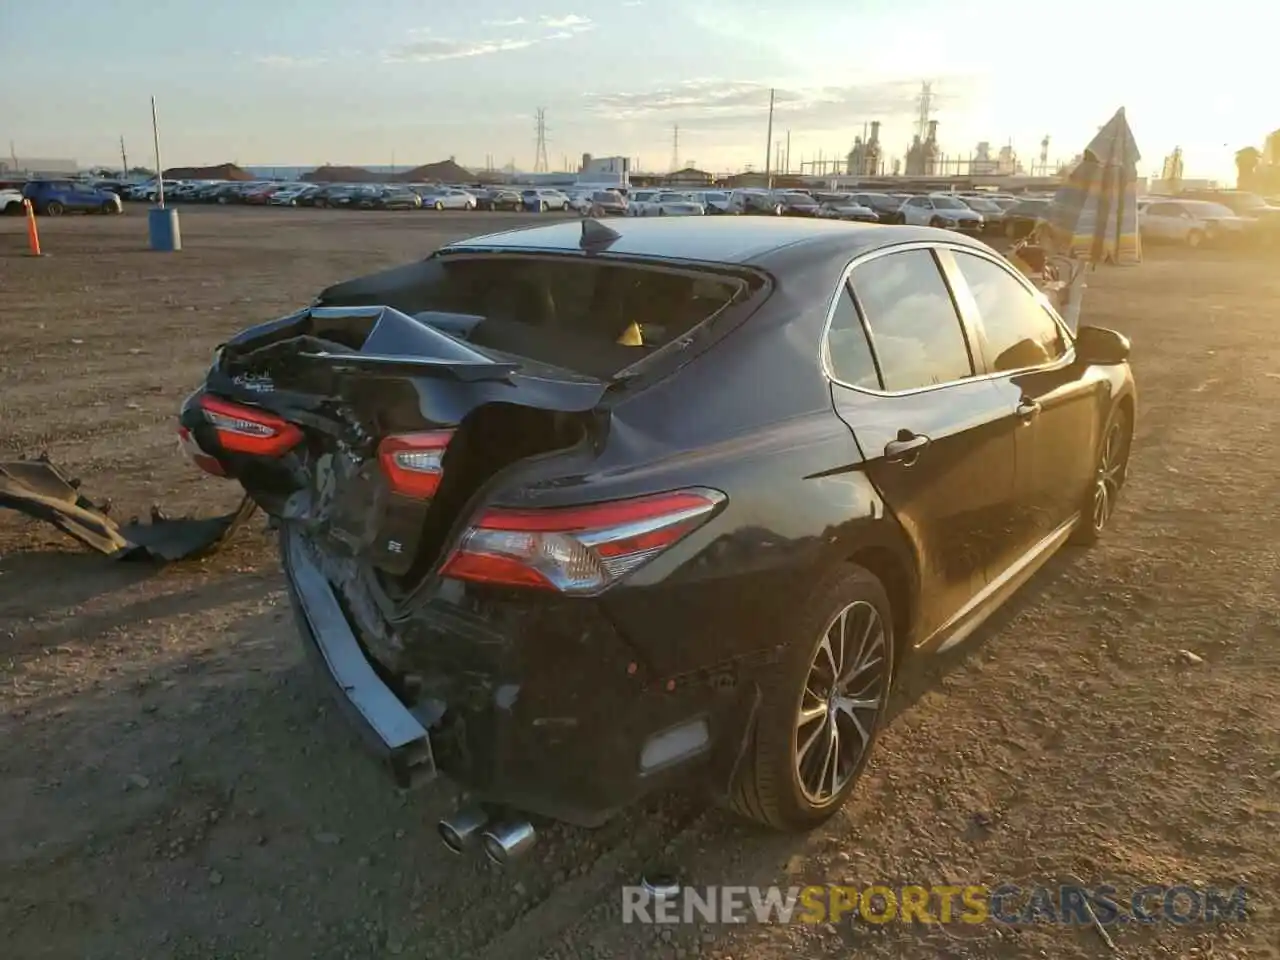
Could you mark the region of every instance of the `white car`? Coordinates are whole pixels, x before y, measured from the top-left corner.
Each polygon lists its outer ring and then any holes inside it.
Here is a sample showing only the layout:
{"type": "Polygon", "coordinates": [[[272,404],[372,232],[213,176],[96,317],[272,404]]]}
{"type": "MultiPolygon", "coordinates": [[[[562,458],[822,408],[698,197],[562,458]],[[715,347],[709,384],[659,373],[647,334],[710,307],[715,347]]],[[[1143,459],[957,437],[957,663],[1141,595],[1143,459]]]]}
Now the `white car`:
{"type": "Polygon", "coordinates": [[[628,197],[628,216],[645,216],[649,206],[661,191],[652,189],[632,190],[628,197]]]}
{"type": "Polygon", "coordinates": [[[7,215],[17,215],[24,212],[22,191],[14,189],[0,189],[0,214],[7,215]]]}
{"type": "Polygon", "coordinates": [[[904,202],[899,214],[900,222],[909,225],[930,226],[970,233],[980,233],[986,224],[983,216],[969,207],[961,200],[949,194],[931,194],[911,197],[904,202]]]}
{"type": "Polygon", "coordinates": [[[647,203],[642,215],[651,216],[675,216],[704,215],[706,211],[703,204],[691,198],[688,194],[673,192],[660,192],[647,203]]]}
{"type": "Polygon", "coordinates": [[[1206,242],[1221,242],[1244,237],[1254,224],[1250,219],[1237,215],[1234,210],[1223,205],[1206,201],[1186,200],[1153,199],[1147,202],[1140,202],[1138,209],[1139,230],[1143,238],[1183,244],[1195,248],[1206,242]]]}

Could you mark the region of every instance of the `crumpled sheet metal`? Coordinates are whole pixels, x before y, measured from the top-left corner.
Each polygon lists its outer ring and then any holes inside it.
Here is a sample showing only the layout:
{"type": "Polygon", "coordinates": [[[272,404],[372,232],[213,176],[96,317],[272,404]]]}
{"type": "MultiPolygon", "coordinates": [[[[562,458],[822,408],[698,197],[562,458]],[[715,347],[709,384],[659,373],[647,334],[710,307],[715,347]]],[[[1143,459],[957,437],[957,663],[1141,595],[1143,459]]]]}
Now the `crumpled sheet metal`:
{"type": "Polygon", "coordinates": [[[146,559],[169,562],[205,554],[215,549],[252,515],[257,505],[247,496],[234,512],[211,518],[167,518],[154,506],[150,521],[118,525],[106,515],[110,504],[98,506],[78,492],[79,482],[66,477],[47,459],[0,462],[0,508],[9,508],[52,524],[86,545],[114,559],[146,559]]]}

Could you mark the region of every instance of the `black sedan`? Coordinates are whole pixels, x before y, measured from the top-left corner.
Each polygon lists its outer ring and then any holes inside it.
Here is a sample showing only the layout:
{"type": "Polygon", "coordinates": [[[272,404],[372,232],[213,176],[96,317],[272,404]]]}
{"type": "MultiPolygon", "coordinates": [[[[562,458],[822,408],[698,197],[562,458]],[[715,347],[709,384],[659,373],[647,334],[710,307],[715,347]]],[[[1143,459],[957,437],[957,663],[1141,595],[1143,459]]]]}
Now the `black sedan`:
{"type": "Polygon", "coordinates": [[[531,814],[593,825],[655,788],[700,783],[744,815],[780,830],[809,830],[839,811],[867,761],[903,660],[956,645],[1069,539],[1089,544],[1105,530],[1124,481],[1136,406],[1125,337],[1088,326],[1073,335],[1016,270],[983,243],[944,230],[784,218],[692,218],[569,221],[453,243],[421,261],[332,286],[311,307],[241,332],[219,349],[206,381],[184,404],[180,431],[205,469],[237,479],[277,523],[287,581],[305,646],[360,730],[403,785],[446,773],[480,801],[440,824],[443,840],[456,850],[473,840],[500,862],[532,843],[531,814]]]}
{"type": "Polygon", "coordinates": [[[501,189],[485,189],[476,191],[476,205],[478,210],[503,211],[520,211],[524,209],[522,195],[517,191],[501,189]]]}
{"type": "Polygon", "coordinates": [[[1024,198],[1004,212],[1003,231],[1006,237],[1012,240],[1022,239],[1030,235],[1037,225],[1049,216],[1052,203],[1052,198],[1024,198]]]}

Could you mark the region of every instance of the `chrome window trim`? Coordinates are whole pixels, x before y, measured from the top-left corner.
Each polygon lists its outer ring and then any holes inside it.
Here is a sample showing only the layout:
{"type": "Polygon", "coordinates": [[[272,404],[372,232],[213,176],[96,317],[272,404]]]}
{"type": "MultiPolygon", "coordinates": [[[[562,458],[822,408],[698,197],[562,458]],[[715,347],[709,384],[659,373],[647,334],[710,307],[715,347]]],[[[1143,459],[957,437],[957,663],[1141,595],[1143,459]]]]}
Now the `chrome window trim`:
{"type": "MultiPolygon", "coordinates": [[[[1075,363],[1075,341],[1065,323],[1040,291],[1028,280],[988,251],[955,242],[931,240],[905,243],[869,251],[854,258],[845,268],[830,300],[819,346],[819,361],[824,375],[830,382],[849,390],[875,397],[897,397],[910,396],[969,383],[991,380],[1033,372],[1050,372],[1075,363]],[[982,373],[955,380],[897,391],[870,388],[847,383],[834,374],[830,360],[829,336],[841,293],[852,289],[849,283],[853,269],[883,256],[920,249],[930,251],[941,250],[966,252],[990,260],[1019,282],[1033,296],[1062,332],[1067,349],[1063,356],[1047,364],[1016,369],[982,373]]],[[[952,301],[969,350],[974,346],[968,343],[972,330],[961,305],[952,301]]],[[[858,313],[877,370],[883,382],[880,360],[874,348],[874,341],[859,308],[858,313]]],[[[949,281],[942,264],[934,260],[940,275],[949,289],[949,281]]]]}

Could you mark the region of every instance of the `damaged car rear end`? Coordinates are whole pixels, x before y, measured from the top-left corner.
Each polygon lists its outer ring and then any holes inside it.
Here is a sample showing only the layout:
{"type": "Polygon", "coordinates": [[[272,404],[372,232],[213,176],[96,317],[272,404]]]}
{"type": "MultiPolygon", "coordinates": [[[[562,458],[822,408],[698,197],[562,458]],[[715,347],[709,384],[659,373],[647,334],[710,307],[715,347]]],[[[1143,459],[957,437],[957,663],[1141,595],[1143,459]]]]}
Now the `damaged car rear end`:
{"type": "MultiPolygon", "coordinates": [[[[618,236],[591,223],[541,228],[454,245],[421,262],[329,288],[309,309],[244,331],[220,348],[204,385],[184,404],[180,431],[193,457],[208,472],[237,479],[276,522],[291,598],[308,649],[366,739],[405,787],[445,772],[485,805],[441,826],[455,850],[488,825],[484,850],[499,861],[529,841],[528,813],[593,825],[648,791],[694,772],[726,785],[743,748],[755,697],[741,679],[751,656],[767,647],[762,597],[742,599],[753,588],[785,592],[765,568],[752,570],[732,544],[749,518],[727,519],[732,488],[745,470],[756,471],[772,445],[796,446],[795,429],[759,431],[759,404],[726,390],[720,377],[768,377],[770,336],[732,352],[740,371],[708,363],[770,295],[770,277],[754,265],[652,255],[652,241],[633,252],[610,250],[618,236]]],[[[783,421],[831,405],[820,391],[779,407],[783,421]]]]}

